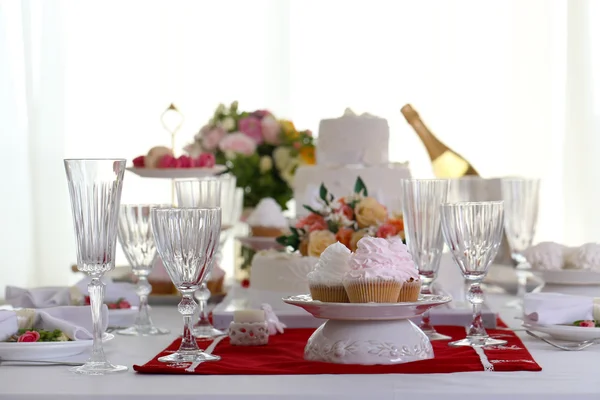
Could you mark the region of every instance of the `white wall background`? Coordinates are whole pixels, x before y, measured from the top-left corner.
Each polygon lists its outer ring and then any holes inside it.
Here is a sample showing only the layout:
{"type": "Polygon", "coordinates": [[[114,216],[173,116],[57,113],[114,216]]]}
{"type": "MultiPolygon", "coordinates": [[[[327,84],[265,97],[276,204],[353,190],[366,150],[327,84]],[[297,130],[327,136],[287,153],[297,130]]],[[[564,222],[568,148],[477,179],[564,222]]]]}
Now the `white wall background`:
{"type": "MultiPolygon", "coordinates": [[[[543,177],[543,189],[538,239],[578,244],[600,238],[600,216],[598,212],[600,173],[594,162],[600,148],[598,129],[600,82],[598,78],[600,29],[590,22],[600,20],[600,4],[591,0],[448,0],[222,0],[218,1],[50,0],[0,0],[0,144],[5,156],[0,158],[3,182],[0,200],[0,252],[0,292],[5,285],[63,284],[70,278],[69,266],[76,258],[63,162],[63,157],[134,157],[159,144],[169,145],[169,137],[160,124],[160,113],[173,101],[186,118],[177,142],[182,147],[208,118],[218,103],[238,100],[244,109],[269,108],[279,116],[292,118],[298,127],[316,130],[320,118],[340,116],[346,106],[388,118],[392,132],[391,155],[394,160],[411,162],[414,175],[423,177],[432,174],[425,150],[398,111],[402,105],[410,101],[441,139],[465,156],[486,177],[515,175],[543,177]]],[[[122,202],[165,202],[171,198],[168,182],[145,180],[127,174],[122,202]]]]}

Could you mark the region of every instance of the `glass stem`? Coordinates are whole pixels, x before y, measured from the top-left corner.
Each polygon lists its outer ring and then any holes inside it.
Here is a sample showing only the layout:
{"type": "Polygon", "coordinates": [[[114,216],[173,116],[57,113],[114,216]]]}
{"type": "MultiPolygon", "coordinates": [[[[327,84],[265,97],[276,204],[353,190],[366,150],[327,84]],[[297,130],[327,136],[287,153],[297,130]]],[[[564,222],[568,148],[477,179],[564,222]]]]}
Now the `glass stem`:
{"type": "Polygon", "coordinates": [[[102,337],[104,333],[104,328],[102,322],[102,316],[101,312],[104,301],[105,284],[97,277],[93,277],[88,286],[88,291],[90,298],[90,302],[92,315],[93,331],[93,342],[92,353],[89,362],[98,363],[106,363],[106,357],[103,351],[102,341],[102,337]]]}
{"type": "Polygon", "coordinates": [[[208,301],[211,295],[210,291],[207,287],[206,283],[203,283],[200,287],[197,296],[198,301],[199,299],[199,314],[198,321],[197,325],[211,325],[209,320],[208,311],[208,301]]]}
{"type": "Polygon", "coordinates": [[[517,266],[516,272],[518,281],[517,294],[517,298],[522,301],[524,298],[526,293],[527,285],[528,271],[525,269],[519,266],[517,266]]]}
{"type": "Polygon", "coordinates": [[[192,331],[193,329],[193,324],[192,319],[197,307],[197,303],[194,301],[193,296],[194,290],[182,291],[182,299],[178,306],[178,311],[182,314],[184,323],[182,341],[179,350],[182,353],[200,351],[192,331]]]}
{"type": "Polygon", "coordinates": [[[136,292],[140,300],[138,313],[134,322],[135,326],[138,331],[149,331],[152,326],[152,322],[150,318],[148,306],[148,297],[152,290],[152,288],[149,283],[146,275],[138,275],[138,279],[136,288],[136,292]]]}
{"type": "Polygon", "coordinates": [[[483,324],[482,317],[482,305],[484,300],[484,296],[479,281],[471,284],[467,297],[469,301],[473,306],[473,319],[468,332],[467,337],[486,337],[488,336],[483,324]]]}
{"type": "MultiPolygon", "coordinates": [[[[424,332],[435,332],[435,328],[431,325],[430,320],[430,313],[428,309],[427,311],[422,314],[421,321],[419,328],[424,332]]],[[[423,284],[421,290],[421,294],[432,294],[430,283],[425,280],[423,280],[423,284]]]]}

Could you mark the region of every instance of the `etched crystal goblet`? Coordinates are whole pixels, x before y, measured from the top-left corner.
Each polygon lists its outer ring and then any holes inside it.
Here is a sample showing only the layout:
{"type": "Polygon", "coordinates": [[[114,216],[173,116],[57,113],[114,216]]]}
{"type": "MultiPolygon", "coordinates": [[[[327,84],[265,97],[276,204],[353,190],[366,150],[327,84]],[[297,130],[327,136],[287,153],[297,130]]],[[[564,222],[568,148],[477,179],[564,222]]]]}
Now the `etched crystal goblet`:
{"type": "Polygon", "coordinates": [[[197,308],[197,304],[194,300],[193,295],[207,277],[213,265],[218,248],[221,223],[221,208],[170,208],[160,209],[154,208],[152,212],[152,227],[157,248],[169,277],[182,295],[182,299],[178,306],[178,310],[183,316],[184,324],[181,345],[176,352],[158,359],[162,362],[190,362],[219,360],[220,357],[204,353],[199,348],[193,333],[193,316],[197,308]]]}
{"type": "Polygon", "coordinates": [[[101,312],[104,301],[105,286],[101,279],[106,272],[113,270],[116,253],[117,225],[122,188],[126,163],[126,159],[65,159],[64,164],[68,182],[77,248],[77,269],[92,277],[87,289],[90,297],[93,331],[93,344],[91,356],[85,364],[71,369],[72,372],[89,375],[98,375],[126,371],[126,366],[114,365],[107,360],[102,346],[103,329],[101,323],[101,312]]]}
{"type": "Polygon", "coordinates": [[[168,334],[170,330],[154,326],[150,316],[148,304],[148,297],[152,290],[152,286],[148,281],[148,277],[152,270],[157,254],[151,223],[151,208],[166,208],[166,205],[145,205],[129,204],[120,206],[118,229],[118,238],[125,255],[137,280],[136,291],[140,299],[138,311],[133,327],[117,331],[117,334],[139,336],[150,336],[168,334]]]}
{"type": "MultiPolygon", "coordinates": [[[[402,205],[404,221],[406,242],[420,276],[422,294],[432,294],[432,285],[437,277],[440,261],[444,246],[441,229],[440,205],[446,202],[449,189],[449,181],[437,179],[426,180],[410,179],[401,181],[402,193],[402,205]]],[[[430,322],[429,311],[423,313],[419,327],[427,336],[431,340],[450,340],[450,337],[437,332],[430,322]]]]}
{"type": "Polygon", "coordinates": [[[487,273],[490,265],[496,256],[501,243],[503,230],[503,201],[498,201],[485,202],[446,203],[441,206],[442,226],[444,239],[451,252],[454,261],[459,266],[464,278],[471,284],[466,297],[473,306],[473,320],[468,330],[466,338],[448,344],[452,346],[472,346],[476,347],[498,345],[505,345],[506,341],[492,338],[488,335],[483,325],[481,309],[484,302],[484,296],[481,284],[487,273]]]}

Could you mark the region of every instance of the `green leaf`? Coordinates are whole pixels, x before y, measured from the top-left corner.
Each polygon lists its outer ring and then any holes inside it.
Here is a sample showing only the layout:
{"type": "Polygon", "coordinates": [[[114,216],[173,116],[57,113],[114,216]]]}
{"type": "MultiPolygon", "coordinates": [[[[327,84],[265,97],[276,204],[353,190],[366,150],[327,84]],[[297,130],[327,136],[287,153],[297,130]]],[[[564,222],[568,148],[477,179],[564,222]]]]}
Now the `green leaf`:
{"type": "Polygon", "coordinates": [[[339,227],[338,224],[333,221],[329,220],[328,222],[327,220],[328,229],[335,234],[339,231],[339,227]]]}
{"type": "Polygon", "coordinates": [[[328,191],[324,184],[322,183],[320,187],[319,195],[321,200],[325,202],[326,203],[328,203],[328,191]]]}
{"type": "Polygon", "coordinates": [[[364,182],[361,178],[362,177],[358,176],[356,181],[354,189],[354,193],[359,194],[361,194],[362,193],[365,197],[368,196],[368,191],[364,182]]]}
{"type": "Polygon", "coordinates": [[[290,226],[290,229],[293,235],[294,236],[299,237],[300,235],[298,229],[294,227],[290,226]]]}
{"type": "Polygon", "coordinates": [[[283,246],[287,246],[288,241],[288,237],[286,236],[280,236],[276,238],[277,243],[283,245],[283,246]]]}
{"type": "Polygon", "coordinates": [[[310,212],[316,214],[321,215],[321,213],[315,210],[311,207],[307,205],[303,205],[304,208],[310,212]]]}

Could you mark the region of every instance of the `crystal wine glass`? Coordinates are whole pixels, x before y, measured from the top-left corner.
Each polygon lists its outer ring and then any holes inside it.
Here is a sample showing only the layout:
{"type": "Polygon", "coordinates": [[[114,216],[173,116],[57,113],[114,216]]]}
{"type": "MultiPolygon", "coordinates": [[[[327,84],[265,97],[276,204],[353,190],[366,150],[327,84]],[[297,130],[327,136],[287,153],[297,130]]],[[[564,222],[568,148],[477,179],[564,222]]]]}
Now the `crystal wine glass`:
{"type": "MultiPolygon", "coordinates": [[[[444,244],[442,239],[441,226],[440,205],[448,200],[449,181],[436,179],[428,180],[409,179],[401,181],[402,189],[402,205],[407,245],[416,265],[422,285],[421,294],[432,294],[431,286],[436,279],[444,244]]],[[[450,337],[438,333],[430,323],[429,311],[423,313],[420,328],[431,340],[450,340],[450,337]]]]}
{"type": "Polygon", "coordinates": [[[148,276],[151,272],[157,255],[156,247],[150,221],[152,208],[166,208],[166,205],[142,205],[131,204],[127,205],[121,205],[120,210],[118,228],[118,238],[126,257],[132,268],[133,273],[137,278],[137,284],[136,291],[140,299],[138,312],[133,326],[126,329],[117,331],[118,334],[138,336],[150,336],[166,334],[170,332],[168,329],[158,328],[154,326],[149,314],[148,297],[152,290],[152,286],[148,281],[148,276]]]}
{"type": "Polygon", "coordinates": [[[64,163],[69,189],[77,248],[77,268],[91,277],[88,287],[90,298],[93,327],[93,344],[91,357],[84,365],[70,369],[74,372],[89,375],[98,375],[126,371],[128,367],[109,363],[104,353],[102,343],[103,329],[101,323],[101,312],[104,301],[105,284],[100,280],[105,273],[114,269],[115,264],[118,215],[126,161],[125,159],[65,159],[64,163]]]}
{"type": "Polygon", "coordinates": [[[152,213],[152,226],[157,248],[167,272],[173,283],[182,294],[182,299],[178,306],[178,310],[183,315],[184,325],[182,339],[180,347],[176,352],[158,359],[162,362],[182,362],[217,361],[220,357],[204,353],[199,348],[192,331],[193,327],[192,318],[197,307],[192,295],[206,279],[213,265],[218,246],[221,223],[221,208],[153,208],[152,213]]]}
{"type": "Polygon", "coordinates": [[[455,263],[459,266],[464,278],[470,283],[470,287],[467,298],[473,306],[473,320],[468,330],[467,338],[448,343],[452,346],[481,346],[504,345],[507,341],[490,338],[484,327],[481,314],[481,308],[484,301],[484,296],[481,284],[487,273],[490,265],[496,256],[502,239],[503,227],[503,201],[493,201],[491,202],[472,202],[445,204],[441,205],[442,227],[444,239],[450,250],[455,263]]]}
{"type": "Polygon", "coordinates": [[[527,280],[530,275],[530,271],[531,267],[523,254],[525,250],[531,246],[535,234],[538,212],[540,179],[502,179],[502,196],[504,201],[505,213],[504,225],[508,241],[511,251],[511,256],[516,266],[516,272],[518,281],[517,294],[517,299],[507,304],[512,307],[521,307],[526,291],[527,280]]]}
{"type": "MultiPolygon", "coordinates": [[[[175,182],[178,204],[181,207],[194,207],[198,208],[213,207],[221,207],[222,195],[222,181],[217,177],[208,177],[192,180],[181,180],[175,182]]],[[[206,281],[203,281],[196,295],[199,302],[199,312],[198,321],[194,324],[193,331],[194,335],[199,338],[211,338],[225,334],[213,326],[209,319],[208,304],[211,294],[207,286],[206,281]]],[[[215,258],[217,263],[219,258],[219,250],[223,234],[223,228],[221,228],[219,240],[219,244],[215,258]]],[[[224,225],[223,220],[221,220],[222,227],[224,225]]]]}

